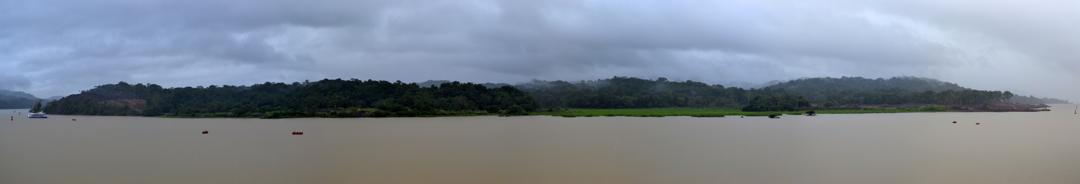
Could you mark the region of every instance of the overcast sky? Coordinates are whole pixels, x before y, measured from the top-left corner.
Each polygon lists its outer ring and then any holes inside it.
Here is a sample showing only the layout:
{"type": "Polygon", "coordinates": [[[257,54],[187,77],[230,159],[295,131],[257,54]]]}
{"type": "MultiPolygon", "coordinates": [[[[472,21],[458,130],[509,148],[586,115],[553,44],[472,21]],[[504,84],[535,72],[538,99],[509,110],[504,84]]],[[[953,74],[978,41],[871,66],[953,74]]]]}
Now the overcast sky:
{"type": "Polygon", "coordinates": [[[913,76],[936,78],[970,87],[1080,100],[1080,60],[1080,1],[980,0],[749,0],[745,1],[613,0],[531,0],[509,1],[475,0],[119,0],[0,0],[0,88],[26,91],[41,97],[72,94],[102,84],[123,81],[179,86],[222,84],[249,84],[271,81],[287,82],[328,78],[351,78],[414,81],[438,79],[484,82],[522,82],[534,79],[584,80],[615,76],[658,77],[723,84],[748,84],[805,77],[840,76],[888,77],[913,76]]]}

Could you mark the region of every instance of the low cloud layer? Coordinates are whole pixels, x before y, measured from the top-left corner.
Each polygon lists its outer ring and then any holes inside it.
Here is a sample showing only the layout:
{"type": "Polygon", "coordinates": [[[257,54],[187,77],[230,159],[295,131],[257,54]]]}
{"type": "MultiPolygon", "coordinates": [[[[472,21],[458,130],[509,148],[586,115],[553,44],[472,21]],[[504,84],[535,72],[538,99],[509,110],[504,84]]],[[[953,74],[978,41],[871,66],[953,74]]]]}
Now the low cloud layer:
{"type": "Polygon", "coordinates": [[[583,80],[614,76],[663,77],[726,84],[756,83],[805,77],[838,76],[890,77],[895,76],[916,76],[937,78],[980,89],[1010,90],[1025,94],[1080,99],[1080,87],[1076,87],[1080,65],[1071,54],[1080,48],[1080,15],[1080,3],[1060,1],[964,0],[863,1],[845,0],[788,1],[784,0],[678,1],[572,0],[532,1],[454,0],[435,1],[387,0],[349,1],[327,0],[296,1],[286,0],[115,0],[93,1],[48,0],[24,1],[0,0],[0,59],[0,88],[23,90],[42,96],[66,95],[101,84],[121,81],[158,83],[169,87],[217,84],[249,84],[267,81],[297,81],[327,78],[351,78],[414,81],[441,79],[486,82],[519,82],[535,79],[583,80]]]}

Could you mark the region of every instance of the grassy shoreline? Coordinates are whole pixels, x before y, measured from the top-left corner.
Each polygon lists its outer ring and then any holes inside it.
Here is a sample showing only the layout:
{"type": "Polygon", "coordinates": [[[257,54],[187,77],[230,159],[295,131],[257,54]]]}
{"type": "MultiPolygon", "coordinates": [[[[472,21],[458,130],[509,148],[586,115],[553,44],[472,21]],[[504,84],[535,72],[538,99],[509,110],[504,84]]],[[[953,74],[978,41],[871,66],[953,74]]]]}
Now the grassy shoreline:
{"type": "MultiPolygon", "coordinates": [[[[807,111],[767,111],[757,112],[743,111],[739,109],[729,108],[624,108],[622,109],[568,109],[560,111],[542,112],[534,112],[530,115],[542,115],[566,117],[586,117],[609,116],[638,117],[655,117],[678,116],[703,117],[747,116],[767,116],[776,114],[791,115],[801,115],[807,111]]],[[[850,109],[813,109],[818,114],[857,114],[880,113],[900,113],[923,112],[947,112],[947,108],[934,106],[926,107],[904,108],[872,108],[850,109]]]]}

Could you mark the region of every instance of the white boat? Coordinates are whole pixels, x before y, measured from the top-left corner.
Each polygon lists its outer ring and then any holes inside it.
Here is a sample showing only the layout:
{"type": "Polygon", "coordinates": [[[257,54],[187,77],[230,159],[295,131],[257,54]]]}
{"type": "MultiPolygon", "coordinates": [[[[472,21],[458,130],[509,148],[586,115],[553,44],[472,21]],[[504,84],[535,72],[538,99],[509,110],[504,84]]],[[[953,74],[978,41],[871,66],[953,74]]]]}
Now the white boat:
{"type": "Polygon", "coordinates": [[[26,117],[31,118],[39,118],[43,119],[47,118],[47,115],[44,113],[31,113],[26,117]]]}

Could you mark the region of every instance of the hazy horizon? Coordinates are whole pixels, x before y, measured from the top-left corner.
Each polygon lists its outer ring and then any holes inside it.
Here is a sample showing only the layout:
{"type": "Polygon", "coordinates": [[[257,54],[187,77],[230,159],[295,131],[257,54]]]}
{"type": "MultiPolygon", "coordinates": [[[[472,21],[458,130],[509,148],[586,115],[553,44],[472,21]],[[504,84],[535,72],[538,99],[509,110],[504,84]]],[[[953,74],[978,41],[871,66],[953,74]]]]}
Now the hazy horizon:
{"type": "Polygon", "coordinates": [[[933,78],[975,89],[1006,90],[1021,94],[1079,101],[1080,64],[1072,59],[1072,51],[1080,49],[1080,31],[1080,12],[1074,10],[1080,2],[999,0],[995,1],[862,1],[840,0],[793,1],[624,1],[596,0],[512,1],[405,1],[379,0],[357,1],[316,0],[312,1],[258,0],[211,1],[122,0],[88,1],[39,0],[35,1],[0,1],[0,64],[8,70],[0,73],[0,89],[23,91],[42,97],[68,95],[100,85],[122,81],[133,83],[153,83],[165,86],[246,85],[265,82],[287,82],[333,78],[350,78],[420,82],[428,80],[511,83],[539,80],[591,80],[620,76],[690,80],[736,86],[811,77],[854,76],[872,78],[907,76],[933,78]]]}

